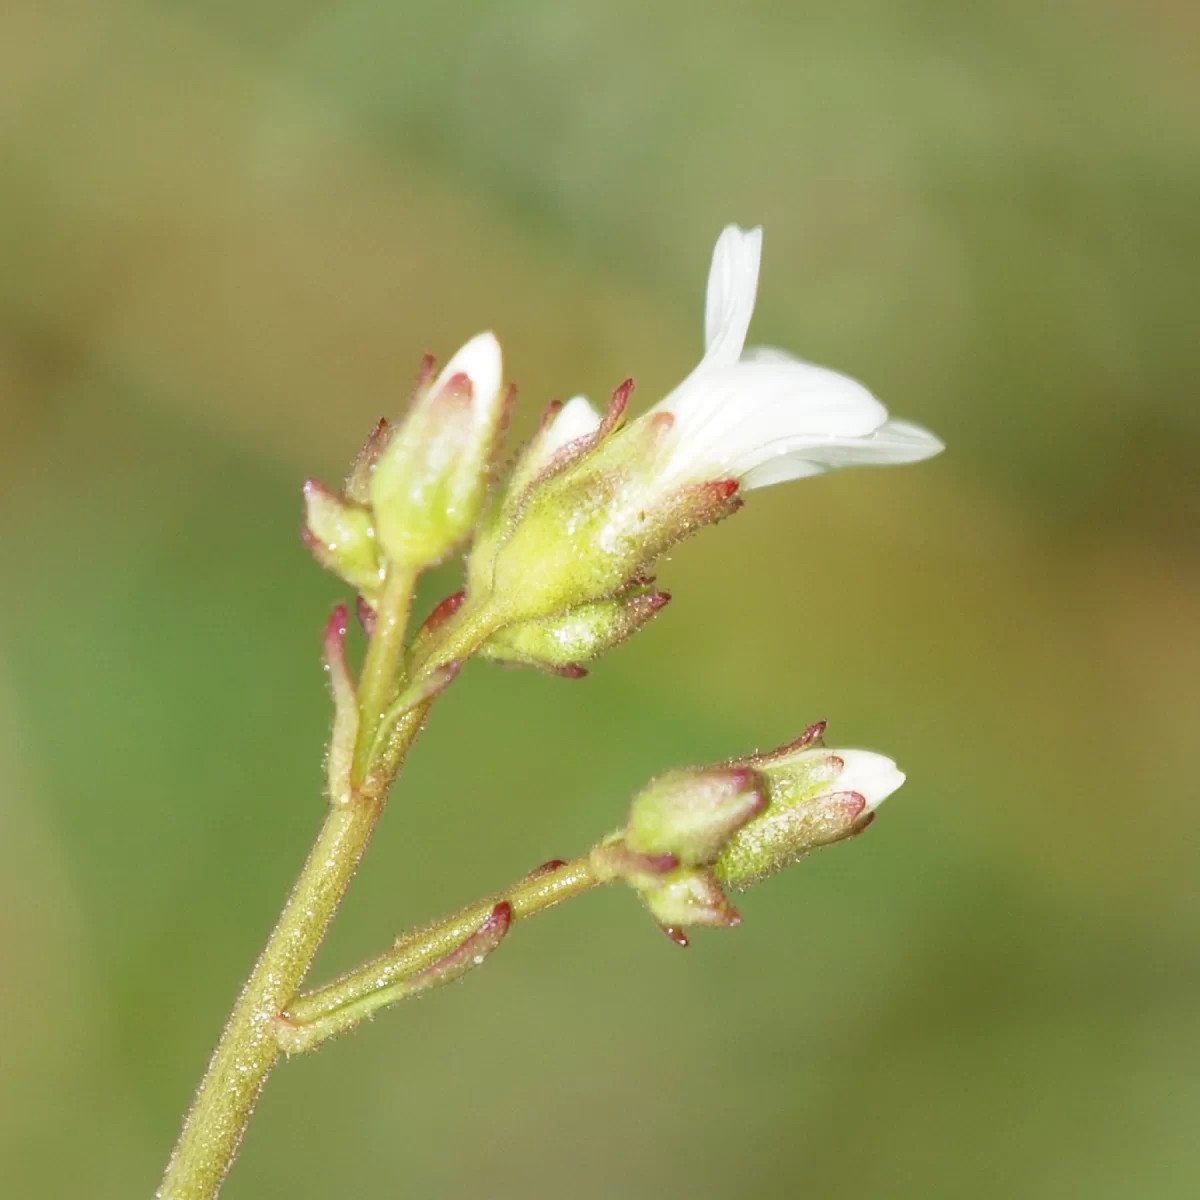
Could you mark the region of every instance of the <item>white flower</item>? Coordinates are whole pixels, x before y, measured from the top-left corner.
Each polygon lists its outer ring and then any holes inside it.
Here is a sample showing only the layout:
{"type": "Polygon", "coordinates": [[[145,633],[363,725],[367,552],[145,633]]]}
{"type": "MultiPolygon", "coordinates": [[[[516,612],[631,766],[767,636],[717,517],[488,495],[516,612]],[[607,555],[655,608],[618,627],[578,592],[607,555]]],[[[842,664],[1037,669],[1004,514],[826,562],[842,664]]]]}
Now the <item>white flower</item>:
{"type": "Polygon", "coordinates": [[[665,488],[735,478],[744,490],[811,475],[840,466],[915,462],[940,452],[944,445],[926,430],[906,422],[889,420],[886,408],[861,385],[848,377],[770,348],[744,348],[755,301],[761,253],[762,228],[746,231],[727,225],[716,243],[708,281],[705,322],[706,354],[692,373],[643,418],[663,425],[656,481],[665,488]]]}

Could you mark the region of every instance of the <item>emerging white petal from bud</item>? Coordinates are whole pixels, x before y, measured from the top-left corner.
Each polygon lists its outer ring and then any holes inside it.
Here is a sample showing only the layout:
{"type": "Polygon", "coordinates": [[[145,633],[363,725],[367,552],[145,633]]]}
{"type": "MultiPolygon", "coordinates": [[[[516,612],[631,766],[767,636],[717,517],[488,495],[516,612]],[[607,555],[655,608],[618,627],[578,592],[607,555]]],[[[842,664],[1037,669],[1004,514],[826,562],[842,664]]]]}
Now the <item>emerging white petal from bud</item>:
{"type": "Polygon", "coordinates": [[[848,377],[769,348],[745,349],[744,344],[755,299],[761,250],[761,228],[747,232],[731,225],[722,232],[714,251],[706,302],[706,354],[698,367],[646,416],[663,427],[659,480],[665,488],[734,478],[745,491],[847,465],[914,462],[940,452],[943,443],[920,427],[888,419],[887,409],[863,386],[848,377]]]}
{"type": "Polygon", "coordinates": [[[906,777],[897,767],[894,761],[884,755],[864,750],[837,750],[836,754],[844,764],[834,784],[838,791],[858,793],[866,802],[867,811],[873,811],[904,783],[906,777]]]}
{"type": "Polygon", "coordinates": [[[584,396],[580,395],[568,400],[552,421],[540,446],[541,455],[547,460],[561,448],[583,437],[591,437],[600,426],[601,416],[584,396]]]}
{"type": "Polygon", "coordinates": [[[457,376],[466,376],[471,386],[471,410],[474,426],[490,431],[495,426],[504,403],[501,348],[494,334],[489,331],[475,336],[456,352],[439,374],[429,391],[430,397],[436,397],[457,376]]]}
{"type": "Polygon", "coordinates": [[[370,474],[368,490],[380,543],[388,559],[419,569],[440,560],[469,534],[482,509],[491,462],[502,429],[505,407],[500,346],[492,333],[483,333],[470,340],[450,360],[432,384],[420,391],[404,423],[394,432],[370,474]]]}

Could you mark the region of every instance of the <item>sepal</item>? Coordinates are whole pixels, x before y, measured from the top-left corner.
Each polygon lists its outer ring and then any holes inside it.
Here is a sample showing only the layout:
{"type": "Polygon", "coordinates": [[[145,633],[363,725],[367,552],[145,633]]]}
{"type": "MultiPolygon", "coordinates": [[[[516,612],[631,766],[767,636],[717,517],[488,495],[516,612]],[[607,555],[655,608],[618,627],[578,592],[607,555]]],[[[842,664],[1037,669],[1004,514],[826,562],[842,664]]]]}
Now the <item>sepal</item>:
{"type": "Polygon", "coordinates": [[[767,806],[766,784],[755,770],[744,765],[703,769],[680,769],[666,774],[651,782],[633,800],[625,832],[625,842],[631,850],[647,854],[673,854],[685,866],[707,865],[715,861],[734,833],[767,806]]]}
{"type": "Polygon", "coordinates": [[[646,625],[670,600],[669,593],[651,590],[639,584],[616,596],[579,606],[559,615],[522,622],[502,628],[480,650],[482,656],[498,662],[529,665],[560,676],[577,677],[587,673],[580,664],[594,659],[617,646],[646,625]]]}
{"type": "Polygon", "coordinates": [[[648,910],[672,940],[681,945],[688,944],[682,930],[693,927],[730,928],[740,924],[741,916],[730,903],[713,873],[706,868],[682,868],[667,875],[653,886],[642,890],[641,897],[648,910]]]}
{"type": "MultiPolygon", "coordinates": [[[[351,469],[345,485],[345,495],[351,500],[364,506],[369,505],[370,498],[369,491],[370,478],[375,466],[391,439],[396,428],[385,418],[380,418],[358,455],[351,469]]],[[[432,358],[427,356],[425,362],[432,366],[432,358]]]]}
{"type": "Polygon", "coordinates": [[[382,586],[382,572],[378,556],[373,519],[370,509],[333,491],[315,479],[309,479],[304,483],[305,519],[302,536],[311,553],[323,567],[338,575],[372,602],[382,586]]]}

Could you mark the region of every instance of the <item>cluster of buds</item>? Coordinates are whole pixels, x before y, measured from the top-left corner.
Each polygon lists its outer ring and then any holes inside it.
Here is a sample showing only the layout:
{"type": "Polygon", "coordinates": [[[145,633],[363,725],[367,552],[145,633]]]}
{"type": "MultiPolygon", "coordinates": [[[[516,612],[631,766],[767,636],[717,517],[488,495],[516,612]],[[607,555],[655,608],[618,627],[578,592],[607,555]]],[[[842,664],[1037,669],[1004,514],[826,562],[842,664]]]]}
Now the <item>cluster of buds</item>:
{"type": "Polygon", "coordinates": [[[708,283],[703,360],[673,391],[634,421],[625,420],[632,380],[617,388],[602,416],[582,395],[549,407],[539,429],[499,486],[493,487],[512,391],[504,389],[499,345],[491,334],[480,334],[460,350],[436,377],[427,359],[408,416],[397,425],[379,422],[340,494],[312,480],[306,486],[305,539],[319,561],[357,589],[369,617],[392,567],[411,577],[470,542],[466,571],[466,610],[487,635],[476,649],[495,661],[528,664],[568,677],[584,674],[583,665],[645,626],[670,597],[653,587],[652,565],[673,543],[739,509],[745,491],[846,465],[912,462],[939,452],[942,443],[922,428],[889,418],[885,407],[859,383],[779,351],[744,345],[756,295],[762,231],[727,227],[716,244],[708,283]]]}
{"type": "Polygon", "coordinates": [[[685,946],[688,926],[731,927],[741,919],[726,896],[782,869],[817,848],[858,834],[872,821],[877,807],[905,781],[892,760],[865,750],[829,750],[823,744],[824,722],[809,727],[799,739],[770,752],[752,755],[717,766],[673,771],[652,782],[635,797],[624,829],[605,840],[592,853],[593,867],[601,878],[622,880],[634,888],[667,936],[685,946]]]}

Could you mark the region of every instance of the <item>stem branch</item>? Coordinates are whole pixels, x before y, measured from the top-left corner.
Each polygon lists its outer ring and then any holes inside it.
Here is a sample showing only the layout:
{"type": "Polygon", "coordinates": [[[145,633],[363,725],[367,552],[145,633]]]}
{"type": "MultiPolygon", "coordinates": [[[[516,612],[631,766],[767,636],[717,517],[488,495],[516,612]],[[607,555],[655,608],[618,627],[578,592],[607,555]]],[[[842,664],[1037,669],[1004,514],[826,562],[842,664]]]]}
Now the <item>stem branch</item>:
{"type": "Polygon", "coordinates": [[[280,1044],[289,1053],[308,1050],[330,1037],[347,1030],[380,1009],[403,998],[460,977],[483,960],[503,940],[511,922],[536,914],[601,883],[586,856],[569,862],[553,863],[530,874],[506,891],[480,901],[435,924],[400,938],[391,948],[329,984],[299,996],[280,1016],[276,1026],[280,1044]]]}

